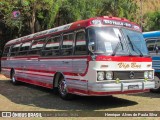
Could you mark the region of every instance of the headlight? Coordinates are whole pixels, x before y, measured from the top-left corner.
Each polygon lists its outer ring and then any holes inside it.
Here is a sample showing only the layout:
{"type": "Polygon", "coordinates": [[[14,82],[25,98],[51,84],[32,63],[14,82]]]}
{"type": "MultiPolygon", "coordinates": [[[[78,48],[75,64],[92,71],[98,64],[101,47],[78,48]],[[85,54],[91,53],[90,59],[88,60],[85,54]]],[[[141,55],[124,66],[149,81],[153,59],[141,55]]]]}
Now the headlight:
{"type": "Polygon", "coordinates": [[[148,71],[145,71],[144,74],[144,78],[148,78],[148,71]]]}
{"type": "Polygon", "coordinates": [[[97,78],[99,81],[104,80],[104,72],[98,72],[97,74],[97,78]]]}
{"type": "Polygon", "coordinates": [[[112,80],[113,78],[113,72],[109,71],[110,72],[106,72],[106,79],[108,80],[112,80]]]}
{"type": "Polygon", "coordinates": [[[153,71],[149,71],[148,76],[149,79],[152,79],[153,77],[153,71]]]}

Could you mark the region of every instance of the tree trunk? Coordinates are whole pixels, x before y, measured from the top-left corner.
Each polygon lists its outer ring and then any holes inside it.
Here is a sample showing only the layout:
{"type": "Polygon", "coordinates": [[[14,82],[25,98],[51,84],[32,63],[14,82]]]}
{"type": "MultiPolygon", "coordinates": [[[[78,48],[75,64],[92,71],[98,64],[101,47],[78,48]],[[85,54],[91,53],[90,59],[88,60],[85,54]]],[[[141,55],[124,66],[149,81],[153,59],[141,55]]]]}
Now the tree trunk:
{"type": "Polygon", "coordinates": [[[33,6],[33,8],[31,17],[30,22],[30,27],[31,33],[35,33],[35,25],[36,17],[35,19],[36,10],[35,5],[36,5],[34,1],[33,6]]]}

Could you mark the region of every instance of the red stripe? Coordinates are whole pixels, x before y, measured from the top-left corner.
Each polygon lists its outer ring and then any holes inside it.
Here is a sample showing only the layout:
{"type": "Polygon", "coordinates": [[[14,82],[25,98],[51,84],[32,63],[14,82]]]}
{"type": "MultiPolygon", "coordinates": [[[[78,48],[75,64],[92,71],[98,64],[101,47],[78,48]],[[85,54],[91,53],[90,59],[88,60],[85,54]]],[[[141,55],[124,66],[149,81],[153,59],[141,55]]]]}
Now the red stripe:
{"type": "Polygon", "coordinates": [[[53,86],[54,85],[45,83],[37,81],[36,81],[29,79],[28,79],[17,77],[17,81],[21,81],[27,83],[36,85],[48,88],[51,88],[52,90],[53,86]]]}
{"type": "Polygon", "coordinates": [[[72,80],[84,82],[89,82],[87,80],[83,80],[71,78],[65,78],[68,80],[72,80]]]}
{"type": "Polygon", "coordinates": [[[143,57],[131,56],[133,57],[129,56],[108,56],[100,55],[96,57],[96,61],[111,61],[126,62],[152,62],[152,59],[149,57],[143,57]]]}
{"type": "MultiPolygon", "coordinates": [[[[24,73],[26,74],[34,75],[41,76],[45,76],[53,78],[53,76],[40,74],[33,73],[24,73]]],[[[19,71],[16,73],[23,73],[25,72],[19,72],[19,71]]],[[[54,75],[54,74],[53,73],[53,75],[54,75]]]]}
{"type": "MultiPolygon", "coordinates": [[[[18,68],[13,68],[16,70],[22,70],[22,71],[18,71],[18,72],[22,72],[22,74],[24,70],[25,71],[34,72],[45,73],[49,73],[54,75],[56,72],[57,71],[52,71],[42,70],[28,69],[18,68]]],[[[82,76],[86,73],[82,74],[76,73],[67,72],[63,72],[64,75],[75,76],[79,76],[80,75],[82,76]]],[[[10,70],[12,68],[2,67],[3,70],[3,68],[6,69],[10,70]]],[[[36,75],[36,73],[26,73],[28,74],[32,74],[36,75]]],[[[49,76],[47,75],[41,75],[44,76],[49,76]]],[[[86,72],[87,74],[87,69],[86,72]]],[[[52,69],[54,70],[54,68],[52,69]]],[[[37,75],[39,75],[38,73],[37,75]]]]}
{"type": "Polygon", "coordinates": [[[69,93],[73,93],[77,94],[74,92],[78,92],[79,93],[88,95],[88,91],[77,89],[71,88],[67,88],[67,89],[69,93]]]}

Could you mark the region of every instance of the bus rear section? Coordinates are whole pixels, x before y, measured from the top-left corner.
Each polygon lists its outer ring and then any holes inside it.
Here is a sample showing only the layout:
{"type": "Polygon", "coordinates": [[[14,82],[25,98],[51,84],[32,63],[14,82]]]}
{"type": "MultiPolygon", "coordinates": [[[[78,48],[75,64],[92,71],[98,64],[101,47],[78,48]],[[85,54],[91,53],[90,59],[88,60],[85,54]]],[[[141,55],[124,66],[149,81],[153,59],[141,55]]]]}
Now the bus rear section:
{"type": "Polygon", "coordinates": [[[58,91],[62,99],[68,99],[72,98],[74,94],[86,96],[104,96],[116,94],[124,94],[133,93],[146,92],[155,87],[154,75],[154,71],[152,68],[152,61],[148,54],[147,47],[139,26],[123,18],[103,16],[104,17],[91,18],[87,20],[78,21],[73,23],[62,26],[33,34],[20,38],[9,41],[5,47],[2,59],[2,73],[11,78],[13,84],[20,81],[52,89],[58,88],[58,91]]]}
{"type": "Polygon", "coordinates": [[[148,32],[143,32],[143,35],[146,41],[147,46],[149,53],[149,54],[152,58],[153,66],[152,64],[154,71],[155,69],[155,80],[156,84],[154,89],[152,89],[152,92],[159,92],[160,90],[160,31],[152,31],[148,32]]]}

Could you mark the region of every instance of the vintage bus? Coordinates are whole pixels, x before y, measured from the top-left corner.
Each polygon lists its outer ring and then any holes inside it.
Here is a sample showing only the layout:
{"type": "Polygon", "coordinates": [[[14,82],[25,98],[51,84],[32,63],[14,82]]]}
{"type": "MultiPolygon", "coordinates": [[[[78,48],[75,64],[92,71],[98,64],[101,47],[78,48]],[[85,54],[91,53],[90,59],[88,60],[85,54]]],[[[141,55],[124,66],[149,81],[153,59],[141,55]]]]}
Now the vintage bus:
{"type": "Polygon", "coordinates": [[[155,89],[152,89],[153,92],[159,92],[160,90],[160,31],[152,31],[148,32],[143,32],[143,35],[146,41],[147,46],[150,56],[152,57],[153,67],[155,70],[155,82],[156,86],[155,84],[155,89]]]}
{"type": "Polygon", "coordinates": [[[139,26],[132,22],[124,18],[103,16],[75,22],[26,36],[9,41],[5,46],[2,59],[2,73],[6,76],[10,77],[13,84],[17,84],[19,82],[24,82],[53,89],[57,89],[62,99],[71,99],[74,95],[93,96],[105,96],[115,94],[124,94],[133,93],[146,92],[155,87],[154,75],[154,71],[152,68],[152,59],[148,55],[147,47],[139,26]]]}

